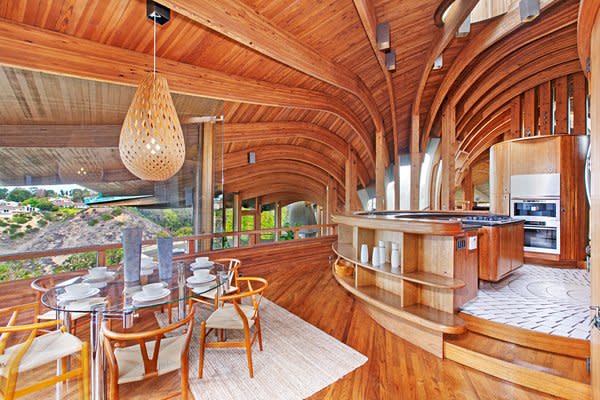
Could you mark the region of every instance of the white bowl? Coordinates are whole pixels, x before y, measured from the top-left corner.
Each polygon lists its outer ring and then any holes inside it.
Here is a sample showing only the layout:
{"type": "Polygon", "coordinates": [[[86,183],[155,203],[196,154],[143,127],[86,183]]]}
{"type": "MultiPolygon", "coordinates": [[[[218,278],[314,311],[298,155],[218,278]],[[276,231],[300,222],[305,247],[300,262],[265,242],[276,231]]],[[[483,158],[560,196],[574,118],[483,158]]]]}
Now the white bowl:
{"type": "Polygon", "coordinates": [[[209,257],[196,257],[195,260],[196,263],[200,265],[209,263],[209,257]]]}
{"type": "Polygon", "coordinates": [[[193,273],[194,277],[199,278],[207,278],[210,276],[210,272],[209,270],[197,269],[198,270],[194,270],[193,273]]]}
{"type": "Polygon", "coordinates": [[[89,284],[85,283],[79,283],[71,285],[65,287],[65,291],[69,296],[76,297],[84,295],[89,292],[90,288],[91,288],[89,284]]]}
{"type": "Polygon", "coordinates": [[[93,267],[95,268],[90,268],[89,271],[88,270],[90,276],[96,278],[100,278],[105,276],[107,272],[107,267],[93,267]]]}
{"type": "Polygon", "coordinates": [[[159,294],[164,288],[163,284],[161,283],[151,283],[153,284],[148,284],[143,286],[142,289],[143,293],[149,297],[159,294]]]}

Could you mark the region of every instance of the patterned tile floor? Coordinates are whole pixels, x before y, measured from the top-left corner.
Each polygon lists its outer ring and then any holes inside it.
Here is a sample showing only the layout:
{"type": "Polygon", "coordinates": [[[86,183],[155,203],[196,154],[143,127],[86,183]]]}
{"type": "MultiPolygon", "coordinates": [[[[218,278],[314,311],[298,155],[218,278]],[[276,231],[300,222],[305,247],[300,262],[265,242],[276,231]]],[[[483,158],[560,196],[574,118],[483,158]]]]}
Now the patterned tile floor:
{"type": "Polygon", "coordinates": [[[462,306],[463,312],[485,319],[549,334],[589,340],[591,319],[589,315],[590,293],[590,276],[586,270],[553,268],[531,265],[524,265],[511,275],[496,283],[481,282],[478,297],[462,306]]]}

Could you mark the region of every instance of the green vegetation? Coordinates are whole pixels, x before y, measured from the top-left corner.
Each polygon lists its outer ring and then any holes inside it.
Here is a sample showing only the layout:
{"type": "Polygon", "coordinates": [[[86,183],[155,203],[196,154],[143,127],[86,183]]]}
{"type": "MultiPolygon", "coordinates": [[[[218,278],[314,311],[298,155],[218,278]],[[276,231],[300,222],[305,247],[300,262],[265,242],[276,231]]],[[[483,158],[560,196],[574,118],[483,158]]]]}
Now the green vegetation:
{"type": "Polygon", "coordinates": [[[190,236],[193,235],[193,228],[188,226],[186,227],[182,227],[178,229],[177,230],[174,235],[176,237],[186,236],[190,236]]]}
{"type": "Polygon", "coordinates": [[[48,225],[48,224],[47,220],[43,219],[39,219],[37,222],[37,225],[41,227],[43,227],[47,225],[48,225]]]}
{"type": "Polygon", "coordinates": [[[0,188],[0,200],[6,199],[7,196],[9,191],[7,188],[0,188]]]}
{"type": "Polygon", "coordinates": [[[42,198],[32,197],[23,201],[23,204],[32,206],[33,207],[40,209],[42,211],[56,211],[60,209],[52,203],[46,198],[42,198]]]}
{"type": "Polygon", "coordinates": [[[31,215],[21,214],[15,214],[10,220],[16,224],[21,225],[28,222],[33,218],[31,215]]]}
{"type": "Polygon", "coordinates": [[[12,189],[5,198],[9,201],[19,202],[20,203],[34,196],[33,193],[26,189],[16,188],[12,189]]]}
{"type": "Polygon", "coordinates": [[[112,214],[110,213],[106,213],[101,215],[101,219],[104,221],[108,221],[113,219],[114,218],[112,214]]]}
{"type": "Polygon", "coordinates": [[[88,252],[84,253],[75,254],[70,256],[63,262],[58,266],[54,268],[53,273],[65,272],[69,272],[84,269],[88,269],[96,265],[96,252],[88,252]]]}
{"type": "Polygon", "coordinates": [[[122,247],[117,249],[107,250],[106,253],[106,263],[108,266],[117,264],[121,262],[123,258],[123,251],[122,247]]]}
{"type": "Polygon", "coordinates": [[[113,209],[111,213],[113,217],[116,217],[122,214],[122,209],[121,207],[117,207],[113,209]]]}
{"type": "Polygon", "coordinates": [[[0,282],[30,278],[40,276],[44,274],[44,270],[42,265],[31,260],[24,260],[20,261],[13,261],[0,263],[0,282]]]}
{"type": "Polygon", "coordinates": [[[98,224],[99,221],[96,219],[92,219],[88,221],[88,225],[91,226],[96,226],[94,225],[98,224]]]}

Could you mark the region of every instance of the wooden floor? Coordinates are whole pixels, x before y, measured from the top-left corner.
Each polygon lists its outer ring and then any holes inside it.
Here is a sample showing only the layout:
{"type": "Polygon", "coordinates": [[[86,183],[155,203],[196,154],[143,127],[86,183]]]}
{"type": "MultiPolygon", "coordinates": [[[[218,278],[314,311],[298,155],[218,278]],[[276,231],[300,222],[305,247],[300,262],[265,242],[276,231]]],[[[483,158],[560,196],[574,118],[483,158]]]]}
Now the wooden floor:
{"type": "MultiPolygon", "coordinates": [[[[262,268],[260,274],[271,282],[267,297],[319,328],[366,355],[369,359],[367,363],[337,382],[315,394],[309,399],[510,399],[551,399],[555,397],[545,395],[513,385],[448,360],[441,360],[387,332],[368,317],[359,304],[333,281],[326,257],[308,263],[293,265],[288,264],[262,268]]],[[[179,378],[178,373],[173,373],[155,380],[123,386],[121,392],[121,399],[158,399],[177,389],[179,378]]],[[[138,328],[155,323],[149,314],[141,316],[145,323],[137,323],[138,328]]],[[[74,384],[70,384],[68,399],[78,399],[74,384]]],[[[54,393],[49,391],[29,398],[36,399],[50,398],[54,393]]],[[[251,271],[246,270],[246,275],[259,275],[255,268],[251,271]]],[[[240,352],[240,362],[244,362],[244,355],[240,352]]],[[[80,333],[87,338],[84,328],[80,333]]]]}

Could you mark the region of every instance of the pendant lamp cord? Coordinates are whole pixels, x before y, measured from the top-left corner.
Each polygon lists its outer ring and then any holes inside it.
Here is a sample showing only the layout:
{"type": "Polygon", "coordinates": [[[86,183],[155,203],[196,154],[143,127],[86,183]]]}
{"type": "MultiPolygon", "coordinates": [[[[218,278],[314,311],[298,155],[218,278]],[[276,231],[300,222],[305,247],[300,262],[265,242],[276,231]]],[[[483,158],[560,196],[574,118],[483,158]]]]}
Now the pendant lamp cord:
{"type": "Polygon", "coordinates": [[[153,77],[155,80],[156,76],[156,14],[154,14],[153,17],[153,22],[154,20],[153,27],[153,77]]]}

